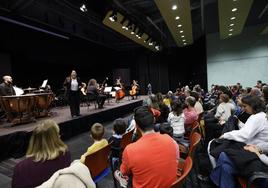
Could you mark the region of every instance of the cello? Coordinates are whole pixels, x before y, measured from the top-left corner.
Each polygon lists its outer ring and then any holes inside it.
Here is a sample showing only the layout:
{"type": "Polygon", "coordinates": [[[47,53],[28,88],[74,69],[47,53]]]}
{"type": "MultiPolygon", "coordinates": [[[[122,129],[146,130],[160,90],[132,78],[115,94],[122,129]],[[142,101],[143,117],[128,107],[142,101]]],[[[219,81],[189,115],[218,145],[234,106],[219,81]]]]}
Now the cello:
{"type": "Polygon", "coordinates": [[[129,92],[129,95],[133,97],[134,96],[137,94],[138,84],[137,86],[137,81],[135,80],[133,80],[132,88],[129,92]]]}
{"type": "Polygon", "coordinates": [[[124,98],[125,97],[125,93],[123,89],[123,86],[121,82],[121,79],[120,78],[116,80],[116,84],[114,85],[117,85],[120,89],[119,88],[116,92],[115,98],[117,102],[118,101],[124,98]]]}

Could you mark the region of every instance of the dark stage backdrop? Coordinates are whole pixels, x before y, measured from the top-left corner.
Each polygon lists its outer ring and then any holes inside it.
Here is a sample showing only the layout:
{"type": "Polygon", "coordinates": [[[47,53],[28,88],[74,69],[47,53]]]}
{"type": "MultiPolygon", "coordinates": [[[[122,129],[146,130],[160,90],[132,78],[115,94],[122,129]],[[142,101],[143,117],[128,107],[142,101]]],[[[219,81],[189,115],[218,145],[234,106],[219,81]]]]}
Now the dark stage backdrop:
{"type": "Polygon", "coordinates": [[[1,53],[1,50],[0,53],[0,78],[2,82],[2,78],[3,76],[9,74],[7,75],[12,75],[11,66],[10,58],[10,54],[5,53],[1,53]]]}
{"type": "MultiPolygon", "coordinates": [[[[138,80],[141,87],[141,94],[146,93],[146,87],[149,81],[152,85],[154,93],[160,91],[165,93],[169,90],[175,90],[179,85],[200,83],[202,87],[206,88],[207,81],[206,72],[206,42],[205,37],[196,40],[194,44],[188,47],[165,50],[158,53],[154,53],[143,48],[136,50],[119,52],[84,40],[72,37],[68,40],[60,38],[17,26],[7,23],[0,22],[0,39],[1,43],[0,48],[0,53],[9,54],[10,58],[12,75],[17,86],[22,88],[29,87],[39,87],[44,79],[48,79],[53,91],[61,89],[65,77],[69,75],[71,70],[75,69],[82,81],[87,83],[89,79],[94,78],[99,82],[103,81],[105,77],[109,77],[109,84],[114,84],[113,74],[113,70],[129,70],[121,72],[125,83],[134,79],[138,80]]],[[[10,72],[7,69],[3,72],[10,72]]]]}

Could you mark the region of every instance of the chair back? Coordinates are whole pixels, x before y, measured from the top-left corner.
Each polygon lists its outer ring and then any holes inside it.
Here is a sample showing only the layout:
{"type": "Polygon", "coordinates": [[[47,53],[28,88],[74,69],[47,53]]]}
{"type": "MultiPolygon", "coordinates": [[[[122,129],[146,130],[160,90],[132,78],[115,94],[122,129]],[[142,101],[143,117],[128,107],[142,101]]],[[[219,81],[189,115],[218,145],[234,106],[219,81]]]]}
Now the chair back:
{"type": "Polygon", "coordinates": [[[194,153],[197,146],[201,139],[201,135],[199,133],[195,132],[194,132],[190,138],[190,144],[188,156],[192,157],[193,160],[194,153]]]}
{"type": "Polygon", "coordinates": [[[87,156],[86,155],[85,161],[85,165],[89,168],[91,175],[92,179],[94,179],[96,177],[109,167],[109,155],[111,151],[111,143],[108,144],[108,145],[97,151],[87,156]]]}
{"type": "Polygon", "coordinates": [[[179,171],[183,172],[181,174],[177,174],[179,175],[177,180],[172,184],[171,188],[182,188],[183,186],[182,187],[183,182],[187,176],[190,172],[193,166],[193,162],[191,157],[188,156],[185,161],[180,161],[178,165],[178,171],[179,171]]]}
{"type": "Polygon", "coordinates": [[[121,149],[124,150],[124,149],[128,144],[132,143],[132,137],[135,129],[132,130],[124,134],[122,137],[120,145],[121,149]]]}
{"type": "Polygon", "coordinates": [[[191,138],[194,132],[200,132],[200,126],[198,122],[199,121],[195,121],[192,125],[192,128],[190,133],[190,137],[188,138],[191,138]]]}

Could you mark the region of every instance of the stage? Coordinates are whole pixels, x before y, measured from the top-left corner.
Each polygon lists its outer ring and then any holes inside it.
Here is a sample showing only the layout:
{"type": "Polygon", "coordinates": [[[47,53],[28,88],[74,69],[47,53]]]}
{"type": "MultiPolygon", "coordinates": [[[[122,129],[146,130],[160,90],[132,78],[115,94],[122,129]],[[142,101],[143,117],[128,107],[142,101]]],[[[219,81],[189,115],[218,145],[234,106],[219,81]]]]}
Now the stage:
{"type": "Polygon", "coordinates": [[[131,100],[127,96],[118,103],[115,102],[115,98],[105,102],[104,108],[100,109],[95,109],[93,102],[89,107],[85,104],[81,104],[80,111],[82,116],[71,118],[69,106],[59,107],[54,107],[50,109],[49,117],[40,118],[33,122],[26,124],[17,125],[13,126],[13,125],[2,120],[0,123],[0,161],[6,158],[11,157],[20,157],[24,155],[28,145],[29,139],[34,128],[43,120],[51,118],[57,122],[60,127],[61,138],[65,140],[71,137],[79,134],[86,131],[89,131],[91,125],[96,122],[100,122],[100,123],[113,120],[133,111],[133,109],[137,107],[142,105],[142,101],[148,96],[139,96],[138,99],[131,100]]]}

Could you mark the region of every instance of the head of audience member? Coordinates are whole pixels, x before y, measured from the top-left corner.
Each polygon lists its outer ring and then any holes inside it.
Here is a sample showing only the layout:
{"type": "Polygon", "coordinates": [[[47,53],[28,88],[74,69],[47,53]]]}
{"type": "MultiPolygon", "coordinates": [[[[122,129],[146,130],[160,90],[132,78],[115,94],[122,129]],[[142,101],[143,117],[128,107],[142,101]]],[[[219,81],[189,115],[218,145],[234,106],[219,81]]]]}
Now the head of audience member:
{"type": "Polygon", "coordinates": [[[220,94],[219,100],[221,101],[219,102],[228,103],[230,99],[228,95],[226,94],[220,94]]]}
{"type": "Polygon", "coordinates": [[[12,85],[12,83],[13,81],[11,76],[7,75],[6,75],[4,76],[3,77],[3,82],[7,85],[12,85]]]}
{"type": "Polygon", "coordinates": [[[176,100],[178,101],[173,102],[171,105],[173,113],[174,113],[178,116],[180,116],[182,114],[183,110],[183,106],[180,100],[176,100]]]}
{"type": "Polygon", "coordinates": [[[134,110],[134,117],[136,124],[136,126],[142,133],[143,134],[147,132],[153,131],[154,129],[154,117],[150,109],[146,106],[142,106],[137,108],[134,110]]]}
{"type": "Polygon", "coordinates": [[[151,96],[150,94],[151,104],[149,105],[148,106],[155,109],[159,109],[158,99],[156,95],[152,94],[151,96]]]}
{"type": "Polygon", "coordinates": [[[113,124],[113,129],[115,134],[118,135],[123,135],[125,133],[127,128],[127,124],[125,120],[121,118],[119,118],[115,120],[113,124]]]}
{"type": "Polygon", "coordinates": [[[159,93],[156,93],[156,98],[158,103],[161,103],[163,100],[163,96],[161,92],[157,92],[159,93]]]}
{"type": "Polygon", "coordinates": [[[265,110],[265,106],[264,102],[260,97],[249,95],[246,96],[241,99],[243,106],[245,110],[248,114],[256,114],[260,112],[264,112],[265,110]]]}
{"type": "Polygon", "coordinates": [[[195,91],[191,92],[190,91],[190,96],[194,97],[196,101],[199,101],[200,96],[198,92],[193,92],[195,91]]]}
{"type": "Polygon", "coordinates": [[[249,95],[252,89],[251,87],[246,87],[246,90],[249,95]]]}
{"type": "Polygon", "coordinates": [[[67,147],[60,138],[59,131],[60,131],[58,126],[56,122],[52,120],[45,120],[45,121],[38,125],[34,130],[31,137],[26,155],[27,158],[32,157],[34,161],[38,162],[39,161],[43,161],[56,159],[59,156],[67,151],[67,147]]]}
{"type": "Polygon", "coordinates": [[[171,137],[173,137],[173,128],[169,125],[171,124],[165,123],[161,123],[159,127],[160,134],[167,134],[171,137]]]}
{"type": "Polygon", "coordinates": [[[94,123],[91,128],[91,136],[94,140],[95,141],[101,141],[103,139],[104,131],[104,126],[102,124],[98,123],[94,123]]]}
{"type": "Polygon", "coordinates": [[[254,88],[251,89],[250,94],[250,95],[260,97],[262,96],[262,94],[259,88],[254,87],[254,88]]]}
{"type": "Polygon", "coordinates": [[[262,81],[260,80],[258,80],[256,86],[257,88],[261,88],[262,86],[262,81]]]}
{"type": "Polygon", "coordinates": [[[243,105],[242,101],[241,101],[243,97],[247,96],[249,94],[243,93],[242,93],[238,95],[236,99],[237,105],[243,109],[243,105]]]}
{"type": "Polygon", "coordinates": [[[223,86],[219,86],[218,91],[219,89],[219,94],[222,94],[223,93],[228,95],[230,99],[231,97],[232,99],[232,93],[227,87],[223,86]]]}
{"type": "Polygon", "coordinates": [[[74,70],[72,70],[71,75],[71,79],[76,79],[77,75],[76,71],[74,70]]]}
{"type": "Polygon", "coordinates": [[[268,102],[268,86],[264,86],[262,90],[262,92],[263,98],[267,106],[268,102]]]}
{"type": "Polygon", "coordinates": [[[192,107],[192,109],[195,105],[196,101],[194,97],[190,96],[185,99],[185,103],[189,109],[190,108],[192,107]]]}

